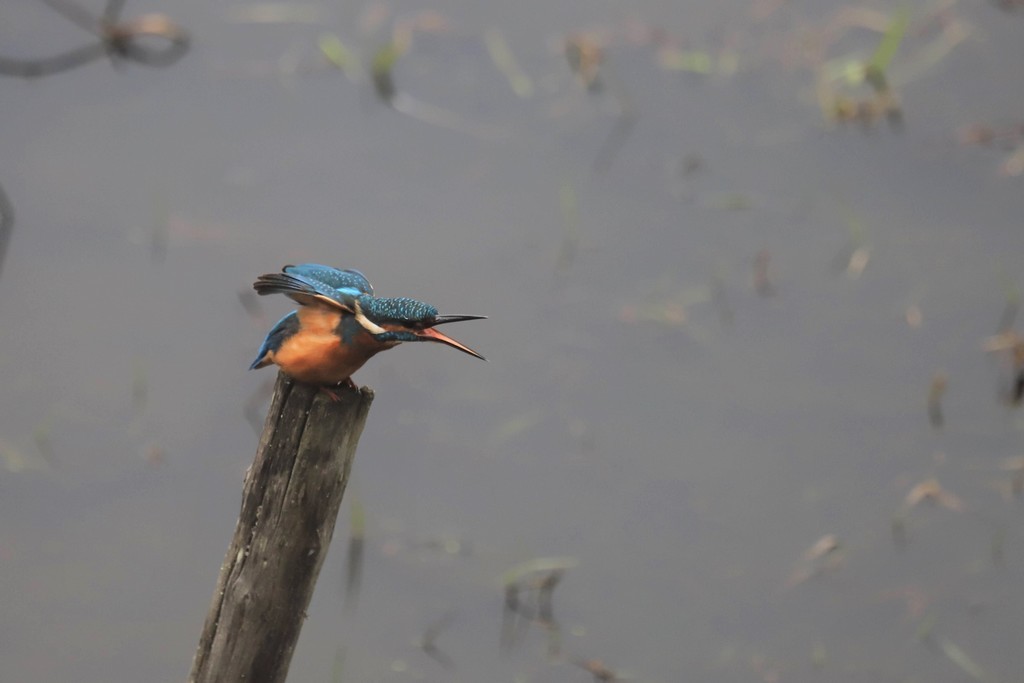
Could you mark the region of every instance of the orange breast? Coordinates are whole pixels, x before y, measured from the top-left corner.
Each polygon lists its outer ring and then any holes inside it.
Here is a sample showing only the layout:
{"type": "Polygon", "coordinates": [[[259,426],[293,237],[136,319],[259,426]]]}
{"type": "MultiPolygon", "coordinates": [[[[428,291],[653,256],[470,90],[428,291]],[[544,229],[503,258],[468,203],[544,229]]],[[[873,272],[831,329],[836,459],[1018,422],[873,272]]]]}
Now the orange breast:
{"type": "Polygon", "coordinates": [[[285,341],[273,355],[272,360],[288,375],[301,382],[328,385],[345,381],[376,352],[359,344],[345,345],[334,331],[340,321],[340,312],[310,307],[304,307],[299,310],[300,330],[285,341]]]}

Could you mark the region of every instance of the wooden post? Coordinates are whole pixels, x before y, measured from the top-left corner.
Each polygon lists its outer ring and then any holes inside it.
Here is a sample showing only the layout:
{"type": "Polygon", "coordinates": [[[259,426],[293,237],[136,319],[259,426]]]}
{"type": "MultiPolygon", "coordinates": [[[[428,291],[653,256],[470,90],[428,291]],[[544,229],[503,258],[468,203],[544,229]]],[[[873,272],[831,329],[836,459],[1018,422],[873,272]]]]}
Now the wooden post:
{"type": "Polygon", "coordinates": [[[294,382],[280,373],[254,462],[247,472],[238,524],[222,568],[189,677],[190,683],[283,683],[332,534],[358,442],[374,395],[370,389],[337,389],[340,400],[335,402],[316,388],[294,382]]]}

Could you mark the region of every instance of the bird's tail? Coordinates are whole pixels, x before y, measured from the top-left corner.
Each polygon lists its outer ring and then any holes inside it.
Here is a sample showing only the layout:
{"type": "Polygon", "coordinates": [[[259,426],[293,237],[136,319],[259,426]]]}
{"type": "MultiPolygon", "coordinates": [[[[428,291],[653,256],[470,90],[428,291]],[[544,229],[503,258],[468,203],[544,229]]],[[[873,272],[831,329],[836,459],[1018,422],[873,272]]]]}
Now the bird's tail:
{"type": "Polygon", "coordinates": [[[295,294],[301,294],[314,295],[319,294],[315,286],[304,278],[286,273],[270,273],[259,276],[253,286],[258,295],[267,295],[279,293],[290,295],[295,294]]]}

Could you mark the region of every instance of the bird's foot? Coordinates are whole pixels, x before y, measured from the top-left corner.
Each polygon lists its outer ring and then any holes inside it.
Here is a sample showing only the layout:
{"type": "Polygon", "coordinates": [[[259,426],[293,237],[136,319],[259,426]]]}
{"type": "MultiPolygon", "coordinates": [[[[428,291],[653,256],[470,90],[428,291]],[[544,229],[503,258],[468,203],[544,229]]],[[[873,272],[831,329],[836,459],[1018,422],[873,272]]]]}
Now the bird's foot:
{"type": "Polygon", "coordinates": [[[330,386],[325,386],[321,387],[321,391],[325,393],[332,401],[337,402],[341,400],[340,395],[335,391],[343,387],[345,388],[350,388],[358,390],[357,386],[350,377],[336,385],[330,386]]]}

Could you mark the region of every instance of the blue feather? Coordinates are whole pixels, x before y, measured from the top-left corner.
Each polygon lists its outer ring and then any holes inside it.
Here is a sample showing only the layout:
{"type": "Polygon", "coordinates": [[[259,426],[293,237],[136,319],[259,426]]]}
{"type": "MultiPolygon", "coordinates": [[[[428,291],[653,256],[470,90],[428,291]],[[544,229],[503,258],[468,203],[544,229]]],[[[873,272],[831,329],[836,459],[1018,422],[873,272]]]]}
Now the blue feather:
{"type": "Polygon", "coordinates": [[[362,296],[368,296],[355,287],[335,288],[316,279],[299,274],[284,272],[260,275],[252,286],[259,295],[282,293],[303,305],[325,304],[353,312],[356,299],[362,296]]]}
{"type": "Polygon", "coordinates": [[[438,314],[438,310],[434,307],[421,301],[405,297],[387,297],[373,298],[365,297],[360,297],[359,301],[365,315],[375,323],[389,322],[430,326],[438,314]]]}
{"type": "Polygon", "coordinates": [[[280,349],[284,341],[296,333],[300,327],[300,323],[297,312],[293,311],[279,320],[267,335],[259,350],[255,359],[249,368],[251,370],[266,366],[271,362],[267,357],[270,352],[275,352],[280,349]]]}
{"type": "Polygon", "coordinates": [[[354,296],[361,294],[373,295],[373,288],[367,279],[360,271],[352,269],[339,269],[318,264],[301,264],[297,265],[288,265],[283,268],[283,272],[304,277],[324,284],[333,289],[340,290],[355,290],[354,296]]]}

